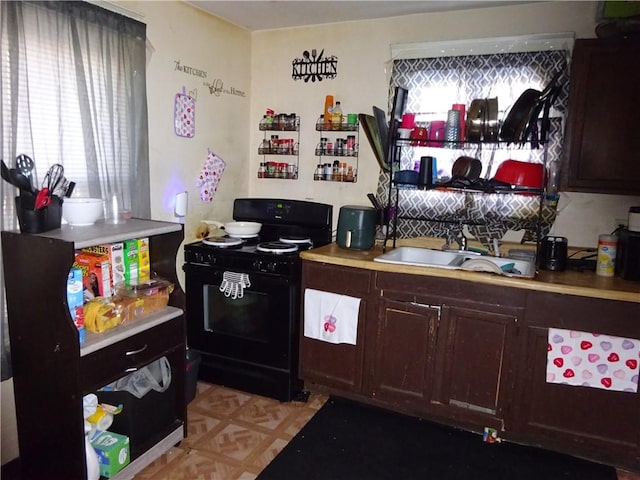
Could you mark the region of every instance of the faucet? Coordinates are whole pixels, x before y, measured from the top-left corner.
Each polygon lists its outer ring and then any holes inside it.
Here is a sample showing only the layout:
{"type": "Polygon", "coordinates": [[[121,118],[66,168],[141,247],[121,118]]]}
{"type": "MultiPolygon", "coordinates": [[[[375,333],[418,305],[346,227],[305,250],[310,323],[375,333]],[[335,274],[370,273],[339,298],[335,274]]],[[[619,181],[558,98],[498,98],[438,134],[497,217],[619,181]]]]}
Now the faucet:
{"type": "Polygon", "coordinates": [[[456,242],[458,243],[460,251],[461,250],[467,250],[467,239],[464,233],[461,228],[459,236],[456,238],[456,242]]]}
{"type": "Polygon", "coordinates": [[[460,228],[455,231],[447,228],[446,232],[445,243],[442,250],[449,250],[451,246],[451,242],[457,243],[460,251],[467,251],[467,239],[464,233],[461,224],[460,228]]]}

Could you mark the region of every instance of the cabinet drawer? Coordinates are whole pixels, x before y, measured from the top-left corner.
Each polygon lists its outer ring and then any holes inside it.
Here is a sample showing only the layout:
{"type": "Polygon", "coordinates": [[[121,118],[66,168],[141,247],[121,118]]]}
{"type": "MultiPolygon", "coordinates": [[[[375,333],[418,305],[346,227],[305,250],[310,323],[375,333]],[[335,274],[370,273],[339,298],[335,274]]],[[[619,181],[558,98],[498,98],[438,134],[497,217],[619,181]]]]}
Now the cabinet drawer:
{"type": "Polygon", "coordinates": [[[178,317],[104,348],[82,358],[80,366],[80,388],[85,391],[96,389],[127,374],[133,369],[139,368],[162,356],[167,351],[185,344],[185,335],[183,323],[183,317],[178,317]]]}
{"type": "Polygon", "coordinates": [[[326,291],[340,293],[353,296],[365,296],[371,291],[371,273],[366,270],[307,262],[303,262],[303,288],[311,288],[326,291]]]}

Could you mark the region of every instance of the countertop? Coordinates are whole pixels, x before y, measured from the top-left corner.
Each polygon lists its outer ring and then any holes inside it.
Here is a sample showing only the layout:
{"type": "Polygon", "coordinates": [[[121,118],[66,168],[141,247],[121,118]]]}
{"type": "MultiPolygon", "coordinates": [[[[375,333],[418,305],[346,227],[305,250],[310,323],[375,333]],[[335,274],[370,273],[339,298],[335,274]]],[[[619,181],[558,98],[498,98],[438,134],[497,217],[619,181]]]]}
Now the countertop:
{"type": "MultiPolygon", "coordinates": [[[[383,253],[382,247],[377,245],[372,250],[364,251],[344,249],[334,243],[302,252],[300,257],[305,260],[349,267],[361,268],[375,271],[441,277],[508,287],[604,299],[640,303],[640,282],[627,281],[617,277],[603,277],[596,275],[594,271],[572,271],[556,272],[539,270],[534,279],[509,277],[489,273],[444,269],[421,266],[400,265],[377,262],[372,260],[383,253]]],[[[396,245],[422,246],[429,248],[440,248],[442,240],[438,239],[438,247],[433,241],[423,239],[418,242],[403,242],[396,245]]]]}

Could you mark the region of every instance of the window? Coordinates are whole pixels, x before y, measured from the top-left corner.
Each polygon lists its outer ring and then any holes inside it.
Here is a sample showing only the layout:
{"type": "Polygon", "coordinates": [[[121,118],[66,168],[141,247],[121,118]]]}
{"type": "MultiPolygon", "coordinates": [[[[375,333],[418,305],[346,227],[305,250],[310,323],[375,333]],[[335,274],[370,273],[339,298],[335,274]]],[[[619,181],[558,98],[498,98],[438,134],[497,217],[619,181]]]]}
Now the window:
{"type": "MultiPolygon", "coordinates": [[[[450,177],[453,163],[459,156],[471,155],[481,159],[483,166],[481,178],[490,180],[501,162],[510,159],[543,163],[559,162],[562,154],[562,138],[568,94],[568,67],[572,36],[561,34],[522,38],[491,39],[417,45],[413,44],[392,46],[393,62],[389,95],[391,109],[395,87],[400,86],[409,89],[406,111],[414,113],[416,122],[426,124],[436,120],[445,121],[453,104],[464,104],[468,107],[474,99],[498,98],[499,120],[503,120],[511,107],[522,93],[529,88],[543,90],[557,72],[562,72],[560,82],[563,86],[550,115],[553,119],[546,148],[532,149],[513,144],[487,144],[458,149],[422,147],[401,150],[400,165],[394,169],[414,169],[414,161],[424,156],[436,157],[439,178],[450,177]]],[[[492,239],[501,239],[508,230],[524,230],[523,240],[531,240],[548,232],[555,218],[555,208],[543,208],[540,213],[538,197],[521,195],[486,195],[474,197],[463,192],[444,194],[438,191],[416,192],[407,190],[399,192],[404,217],[398,223],[396,234],[400,237],[431,236],[452,238],[462,227],[457,219],[472,220],[466,224],[471,234],[491,249],[492,239]],[[431,221],[414,221],[407,217],[430,217],[431,221]],[[538,213],[542,216],[542,232],[538,232],[538,213]],[[451,222],[441,222],[436,219],[447,217],[451,222]]],[[[378,198],[388,198],[391,187],[387,176],[381,175],[378,187],[378,198]]]]}
{"type": "MultiPolygon", "coordinates": [[[[0,54],[2,58],[0,74],[0,146],[4,160],[11,168],[17,155],[26,154],[35,160],[34,187],[39,188],[49,167],[57,163],[64,165],[66,179],[76,183],[74,196],[105,198],[117,194],[121,202],[136,217],[146,218],[150,216],[145,62],[146,58],[146,28],[144,24],[84,2],[22,2],[0,2],[0,54]]],[[[18,229],[14,201],[17,189],[2,181],[1,229],[18,229]]],[[[5,314],[3,309],[3,344],[7,344],[5,314]]]]}

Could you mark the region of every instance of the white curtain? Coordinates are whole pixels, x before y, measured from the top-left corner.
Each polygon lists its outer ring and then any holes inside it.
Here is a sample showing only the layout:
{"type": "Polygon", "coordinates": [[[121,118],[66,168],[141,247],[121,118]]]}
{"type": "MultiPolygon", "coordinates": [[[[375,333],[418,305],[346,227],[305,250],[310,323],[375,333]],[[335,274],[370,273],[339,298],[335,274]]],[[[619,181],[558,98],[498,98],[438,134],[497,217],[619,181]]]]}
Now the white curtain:
{"type": "MultiPolygon", "coordinates": [[[[0,2],[0,53],[2,57],[0,76],[0,147],[4,161],[11,169],[18,154],[26,154],[36,162],[35,178],[42,182],[49,167],[57,162],[64,166],[66,179],[77,183],[72,196],[107,198],[117,194],[120,203],[137,218],[150,218],[148,147],[145,62],[146,26],[139,22],[84,2],[46,1],[0,2]]],[[[18,228],[14,205],[15,187],[0,181],[2,208],[0,222],[3,230],[18,228]]],[[[2,297],[3,346],[7,344],[4,302],[2,297]]],[[[2,377],[7,377],[6,350],[3,348],[2,377]]]]}

